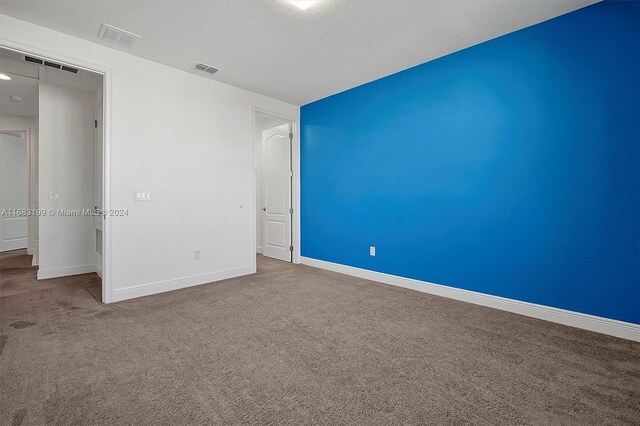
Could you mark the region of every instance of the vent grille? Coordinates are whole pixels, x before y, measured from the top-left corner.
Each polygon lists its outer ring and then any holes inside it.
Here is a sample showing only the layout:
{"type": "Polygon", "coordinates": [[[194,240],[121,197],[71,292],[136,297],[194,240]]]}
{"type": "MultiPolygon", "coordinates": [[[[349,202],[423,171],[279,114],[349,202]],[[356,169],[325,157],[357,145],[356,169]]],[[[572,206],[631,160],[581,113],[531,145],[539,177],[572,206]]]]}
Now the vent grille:
{"type": "Polygon", "coordinates": [[[114,43],[131,48],[134,42],[141,37],[136,34],[121,29],[105,23],[103,23],[98,34],[99,37],[114,43]]]}
{"type": "Polygon", "coordinates": [[[36,58],[31,57],[29,56],[25,56],[25,61],[34,63],[42,65],[43,64],[43,60],[36,58]]]}
{"type": "Polygon", "coordinates": [[[192,67],[196,70],[212,75],[218,72],[220,70],[212,66],[199,62],[192,67]]]}
{"type": "Polygon", "coordinates": [[[60,64],[55,63],[47,61],[44,61],[44,65],[49,67],[57,69],[61,69],[62,65],[60,64]]]}
{"type": "Polygon", "coordinates": [[[53,62],[29,56],[25,56],[25,61],[37,64],[46,66],[52,68],[65,71],[76,74],[78,73],[78,69],[65,65],[60,64],[53,62]]]}

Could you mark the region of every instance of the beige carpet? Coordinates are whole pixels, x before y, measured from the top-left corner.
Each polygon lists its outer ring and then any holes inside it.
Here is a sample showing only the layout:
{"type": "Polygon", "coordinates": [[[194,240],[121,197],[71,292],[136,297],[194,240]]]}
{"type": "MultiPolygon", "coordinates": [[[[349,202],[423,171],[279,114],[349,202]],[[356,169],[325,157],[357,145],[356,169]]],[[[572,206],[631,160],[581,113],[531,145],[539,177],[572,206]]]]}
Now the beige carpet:
{"type": "Polygon", "coordinates": [[[503,312],[301,266],[295,266],[259,257],[259,274],[107,306],[97,303],[100,282],[94,274],[51,281],[50,288],[37,281],[27,255],[14,253],[0,255],[0,424],[154,425],[213,424],[326,424],[384,425],[397,424],[562,424],[569,425],[640,424],[640,344],[503,312]]]}

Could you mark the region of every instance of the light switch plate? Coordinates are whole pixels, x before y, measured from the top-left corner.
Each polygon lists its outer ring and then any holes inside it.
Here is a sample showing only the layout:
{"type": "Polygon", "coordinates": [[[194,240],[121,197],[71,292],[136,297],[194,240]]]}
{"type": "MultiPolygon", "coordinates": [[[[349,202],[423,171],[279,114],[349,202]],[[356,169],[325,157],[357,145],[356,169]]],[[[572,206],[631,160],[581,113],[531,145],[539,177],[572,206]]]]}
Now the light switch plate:
{"type": "Polygon", "coordinates": [[[134,201],[141,202],[148,202],[152,201],[152,192],[149,190],[138,190],[134,191],[134,201]]]}

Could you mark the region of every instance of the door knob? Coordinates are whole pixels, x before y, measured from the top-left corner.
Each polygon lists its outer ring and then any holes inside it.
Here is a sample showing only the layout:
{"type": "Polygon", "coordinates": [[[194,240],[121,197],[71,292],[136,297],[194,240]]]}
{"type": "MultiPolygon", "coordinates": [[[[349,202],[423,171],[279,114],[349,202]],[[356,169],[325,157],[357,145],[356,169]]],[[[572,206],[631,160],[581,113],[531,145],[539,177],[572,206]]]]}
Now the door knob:
{"type": "Polygon", "coordinates": [[[266,212],[266,207],[263,207],[262,210],[266,212]]]}

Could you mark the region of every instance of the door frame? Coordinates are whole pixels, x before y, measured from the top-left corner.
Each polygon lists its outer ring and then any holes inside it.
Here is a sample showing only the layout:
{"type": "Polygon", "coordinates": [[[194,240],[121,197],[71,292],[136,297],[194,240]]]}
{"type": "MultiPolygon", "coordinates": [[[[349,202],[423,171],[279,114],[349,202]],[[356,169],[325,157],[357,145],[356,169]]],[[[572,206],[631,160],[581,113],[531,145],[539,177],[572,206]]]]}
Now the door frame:
{"type": "MultiPolygon", "coordinates": [[[[16,126],[4,127],[0,126],[0,131],[8,131],[25,132],[27,140],[27,173],[28,177],[27,182],[27,208],[33,211],[34,210],[32,186],[33,182],[35,164],[34,163],[34,154],[35,142],[32,138],[33,133],[30,127],[24,127],[16,126]]],[[[34,235],[33,234],[33,216],[27,216],[27,245],[26,249],[28,255],[33,255],[32,251],[34,247],[32,245],[34,235]]]]}
{"type": "Polygon", "coordinates": [[[300,239],[300,134],[300,127],[298,118],[293,117],[281,114],[253,105],[251,111],[251,140],[250,149],[251,157],[252,193],[252,236],[251,257],[253,264],[254,271],[257,270],[256,259],[256,223],[257,211],[256,188],[257,184],[256,167],[256,154],[254,151],[257,141],[255,140],[256,116],[259,114],[288,121],[292,125],[293,131],[293,138],[291,152],[293,176],[291,192],[293,200],[292,205],[293,209],[292,222],[291,244],[294,246],[292,258],[294,264],[301,264],[300,239]]]}
{"type": "MultiPolygon", "coordinates": [[[[63,53],[46,50],[38,47],[16,42],[5,38],[0,38],[0,47],[17,53],[36,56],[58,63],[103,75],[102,93],[103,97],[103,210],[108,212],[111,208],[111,113],[112,70],[107,67],[86,61],[80,58],[70,57],[63,53]]],[[[112,238],[111,219],[108,215],[103,218],[102,277],[102,303],[109,303],[113,302],[112,271],[112,238]]]]}
{"type": "MultiPolygon", "coordinates": [[[[104,226],[105,218],[104,215],[102,217],[97,216],[94,218],[93,225],[93,229],[97,236],[98,227],[95,225],[99,217],[100,223],[100,229],[101,237],[104,242],[104,226]]],[[[102,109],[102,115],[101,119],[104,120],[104,98],[100,98],[96,103],[94,110],[94,116],[97,130],[98,116],[97,112],[100,106],[102,109]]],[[[98,132],[94,132],[94,167],[97,167],[96,156],[96,149],[98,132]]],[[[103,278],[102,269],[103,254],[101,251],[100,256],[100,266],[96,265],[98,270],[97,272],[101,279],[103,278]]],[[[101,122],[102,133],[102,145],[103,149],[102,155],[104,155],[104,121],[101,122]]],[[[104,180],[102,182],[102,191],[104,188],[104,180]]],[[[94,192],[97,187],[94,181],[94,192]]],[[[104,251],[104,243],[100,250],[104,251]]],[[[97,175],[94,169],[94,179],[97,175]]],[[[104,157],[103,159],[102,170],[104,167],[104,157]]],[[[104,172],[102,173],[102,179],[104,179],[104,172]]],[[[102,205],[101,210],[106,211],[102,205]]],[[[95,193],[94,195],[94,201],[95,199],[95,193]]]]}

